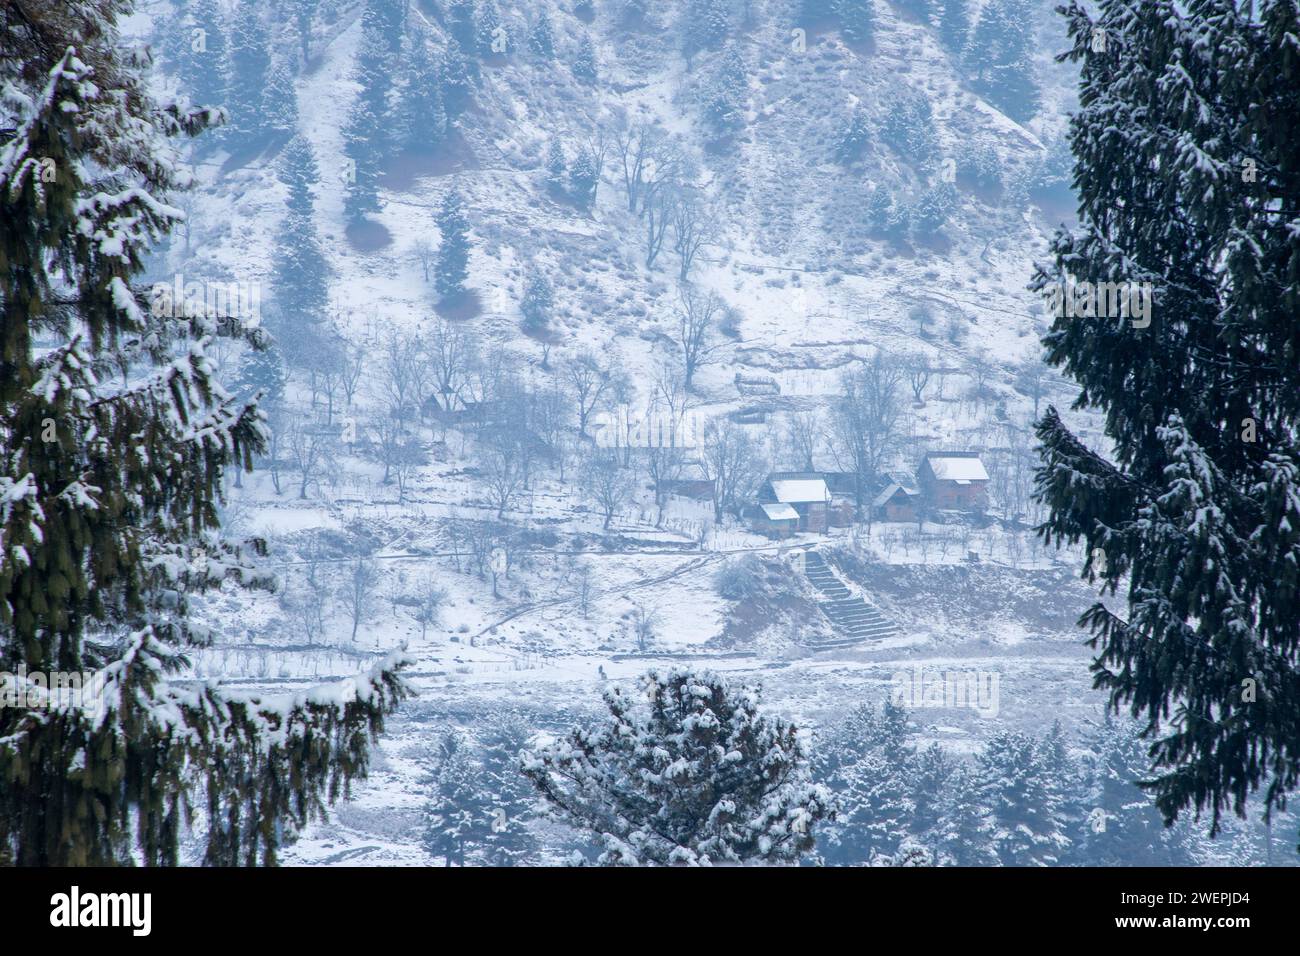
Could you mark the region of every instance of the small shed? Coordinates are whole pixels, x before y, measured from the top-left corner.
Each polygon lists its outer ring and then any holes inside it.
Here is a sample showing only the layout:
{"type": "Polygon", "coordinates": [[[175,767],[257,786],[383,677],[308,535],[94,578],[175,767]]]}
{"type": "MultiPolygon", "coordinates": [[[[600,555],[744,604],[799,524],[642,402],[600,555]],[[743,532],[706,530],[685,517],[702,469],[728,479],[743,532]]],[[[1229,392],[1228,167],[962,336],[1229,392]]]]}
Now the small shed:
{"type": "Polygon", "coordinates": [[[756,504],[751,510],[750,517],[751,527],[754,531],[776,537],[787,537],[795,533],[799,527],[800,515],[791,505],[777,502],[756,504]]]}

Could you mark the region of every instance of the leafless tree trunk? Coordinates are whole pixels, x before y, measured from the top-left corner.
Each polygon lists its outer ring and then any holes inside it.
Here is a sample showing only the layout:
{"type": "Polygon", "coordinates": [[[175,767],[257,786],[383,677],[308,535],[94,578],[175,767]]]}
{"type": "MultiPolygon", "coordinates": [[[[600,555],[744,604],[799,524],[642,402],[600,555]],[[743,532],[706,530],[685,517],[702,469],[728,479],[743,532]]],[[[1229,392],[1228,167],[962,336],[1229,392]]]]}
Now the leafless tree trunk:
{"type": "Polygon", "coordinates": [[[866,494],[878,478],[886,459],[899,439],[902,414],[900,391],[903,374],[897,362],[878,351],[872,360],[844,373],[841,379],[842,394],[835,405],[832,418],[833,452],[841,467],[849,466],[855,477],[855,508],[857,520],[863,520],[866,494]]]}
{"type": "Polygon", "coordinates": [[[720,523],[727,509],[739,516],[746,503],[753,497],[767,470],[767,466],[759,447],[742,426],[724,418],[713,420],[705,430],[701,461],[706,480],[713,481],[712,499],[715,515],[715,523],[720,523]]]}
{"type": "Polygon", "coordinates": [[[488,448],[483,461],[483,477],[485,490],[490,504],[495,507],[497,520],[503,520],[505,512],[518,492],[523,482],[523,468],[517,449],[509,446],[495,445],[488,448]]]}
{"type": "Polygon", "coordinates": [[[615,132],[614,149],[619,158],[628,205],[628,212],[634,214],[643,209],[647,193],[652,193],[674,178],[681,164],[682,156],[680,148],[661,127],[641,122],[625,123],[615,132]]]}
{"type": "Polygon", "coordinates": [[[687,285],[679,287],[680,306],[677,311],[676,343],[681,350],[685,384],[688,390],[692,389],[694,376],[699,369],[710,362],[714,354],[722,345],[717,340],[716,326],[718,317],[724,308],[724,301],[713,291],[701,292],[687,285]]]}
{"type": "Polygon", "coordinates": [[[924,391],[928,384],[933,373],[933,369],[928,358],[920,353],[915,353],[905,357],[902,363],[916,406],[924,405],[924,391]]]}
{"type": "Polygon", "coordinates": [[[426,239],[419,239],[412,245],[412,254],[421,266],[424,281],[428,283],[430,279],[429,274],[436,257],[435,247],[426,239]]]}
{"type": "Polygon", "coordinates": [[[789,412],[785,425],[785,439],[798,463],[798,469],[810,471],[815,469],[815,459],[822,442],[824,425],[821,414],[816,408],[789,412]]]}
{"type": "Polygon", "coordinates": [[[592,414],[611,390],[613,381],[610,371],[594,353],[584,350],[565,363],[563,373],[575,400],[579,435],[585,438],[592,414]]]}
{"type": "Polygon", "coordinates": [[[631,499],[633,490],[631,478],[609,451],[601,451],[591,455],[584,464],[584,487],[599,506],[604,516],[603,529],[608,530],[615,513],[631,499]]]}
{"type": "Polygon", "coordinates": [[[373,560],[358,555],[350,564],[344,584],[339,593],[339,598],[352,623],[351,640],[355,644],[359,626],[370,619],[373,612],[375,595],[380,579],[379,571],[373,560]]]}
{"type": "Polygon", "coordinates": [[[413,618],[421,626],[421,642],[426,640],[428,627],[438,621],[447,597],[446,591],[440,587],[432,577],[425,577],[418,582],[413,596],[415,600],[413,618]]]}
{"type": "Polygon", "coordinates": [[[308,486],[313,482],[318,482],[324,473],[329,448],[327,440],[310,424],[299,416],[288,425],[285,437],[288,449],[300,478],[299,499],[305,499],[308,486]]]}
{"type": "Polygon", "coordinates": [[[679,192],[673,201],[672,218],[674,234],[673,247],[679,258],[679,280],[684,283],[688,280],[691,268],[702,247],[715,243],[720,235],[721,227],[717,208],[707,203],[693,190],[684,189],[679,192]]]}
{"type": "Polygon", "coordinates": [[[667,229],[672,217],[672,198],[665,192],[659,191],[647,198],[643,208],[646,225],[646,250],[645,265],[647,269],[651,269],[663,246],[667,233],[667,229]]]}

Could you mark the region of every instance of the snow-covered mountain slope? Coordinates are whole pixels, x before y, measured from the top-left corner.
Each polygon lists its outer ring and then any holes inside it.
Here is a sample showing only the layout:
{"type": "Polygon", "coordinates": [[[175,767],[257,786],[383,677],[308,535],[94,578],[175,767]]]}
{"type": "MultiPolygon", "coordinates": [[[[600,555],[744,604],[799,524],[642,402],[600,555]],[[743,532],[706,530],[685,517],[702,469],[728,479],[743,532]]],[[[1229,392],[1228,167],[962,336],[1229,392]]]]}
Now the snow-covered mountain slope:
{"type": "MultiPolygon", "coordinates": [[[[970,50],[953,50],[938,20],[921,22],[913,5],[876,1],[871,39],[849,44],[837,24],[778,1],[707,5],[669,0],[630,20],[625,4],[575,5],[526,0],[499,9],[501,51],[480,50],[468,103],[433,150],[408,150],[396,124],[379,129],[378,208],[360,220],[349,215],[349,117],[362,92],[363,3],[345,0],[314,3],[303,61],[292,0],[263,11],[274,59],[292,64],[297,132],[310,144],[320,171],[311,216],[329,272],[325,326],[365,357],[354,391],[334,396],[329,413],[308,354],[290,354],[283,414],[357,430],[361,440],[335,442],[309,467],[287,430],[277,453],[230,491],[225,520],[232,532],[265,535],[284,585],[278,596],[219,596],[201,608],[226,638],[194,656],[195,677],[283,688],[343,674],[404,643],[418,660],[410,678],[419,695],[394,722],[374,777],[333,825],[314,828],[287,858],[298,863],[424,863],[418,815],[435,733],[512,710],[552,733],[595,705],[600,688],[667,660],[689,660],[763,680],[774,708],[817,726],[863,700],[880,700],[900,671],[974,669],[1001,675],[1001,714],[991,721],[968,709],[916,711],[921,736],[968,755],[994,726],[1042,731],[1045,714],[1076,728],[1099,709],[1075,619],[1095,597],[1077,578],[1081,555],[1042,549],[1028,530],[1033,415],[1053,402],[1079,434],[1101,442],[1087,411],[1067,411],[1075,390],[1037,362],[1044,306],[1025,286],[1055,227],[1072,214],[1062,179],[1061,139],[1073,76],[1051,58],[1064,42],[1045,2],[1031,5],[1040,108],[1018,122],[977,92],[970,50]],[[619,403],[644,407],[674,355],[683,272],[693,289],[716,292],[725,306],[716,346],[694,380],[690,404],[707,419],[758,411],[748,431],[774,471],[803,468],[784,436],[792,414],[830,414],[845,372],[879,352],[923,366],[928,374],[906,406],[887,468],[911,470],[927,449],[974,448],[995,473],[995,518],[977,526],[880,522],[774,542],[696,498],[673,496],[659,515],[647,475],[632,466],[633,492],[604,515],[571,420],[566,442],[502,501],[493,498],[483,436],[463,422],[416,422],[423,460],[398,481],[366,448],[386,414],[385,369],[394,335],[427,336],[444,320],[500,355],[533,396],[569,390],[564,363],[589,350],[620,380],[619,403]],[[670,233],[656,256],[647,256],[647,212],[630,208],[622,147],[637,127],[655,129],[679,191],[695,200],[710,238],[686,270],[670,233]],[[809,644],[833,631],[791,555],[804,546],[839,555],[845,578],[898,625],[897,635],[866,646],[817,653],[809,644]],[[461,193],[469,226],[468,296],[453,303],[439,298],[424,261],[443,241],[435,217],[450,191],[461,193]],[[603,173],[589,206],[553,184],[556,152],[570,169],[585,152],[604,153],[603,173]],[[521,307],[530,278],[542,274],[554,288],[554,312],[544,334],[528,328],[521,307]],[[758,560],[763,586],[729,598],[714,576],[748,558],[758,560]],[[729,11],[727,38],[711,48],[697,14],[703,5],[729,11]],[[773,379],[780,393],[758,404],[736,388],[737,376],[773,379]],[[556,53],[540,55],[532,39],[545,10],[556,53]],[[574,75],[586,37],[595,53],[596,79],[574,75]],[[477,541],[468,525],[508,527],[509,540],[477,541]],[[733,98],[721,132],[716,117],[721,89],[733,98]],[[357,610],[356,574],[373,577],[357,610]]],[[[245,149],[227,138],[193,152],[198,189],[179,200],[193,222],[153,263],[153,277],[255,282],[269,317],[291,305],[275,278],[289,193],[279,171],[288,134],[245,149]]],[[[400,114],[409,48],[418,43],[442,58],[455,46],[453,8],[431,0],[409,3],[390,104],[400,114]]],[[[156,3],[134,25],[165,51],[201,4],[156,3]]],[[[818,441],[815,466],[834,473],[849,470],[831,441],[818,441]]],[[[183,76],[164,55],[160,82],[185,95],[183,76]]],[[[223,371],[234,382],[241,355],[228,353],[223,371]]],[[[227,17],[239,6],[207,3],[227,17]]]]}

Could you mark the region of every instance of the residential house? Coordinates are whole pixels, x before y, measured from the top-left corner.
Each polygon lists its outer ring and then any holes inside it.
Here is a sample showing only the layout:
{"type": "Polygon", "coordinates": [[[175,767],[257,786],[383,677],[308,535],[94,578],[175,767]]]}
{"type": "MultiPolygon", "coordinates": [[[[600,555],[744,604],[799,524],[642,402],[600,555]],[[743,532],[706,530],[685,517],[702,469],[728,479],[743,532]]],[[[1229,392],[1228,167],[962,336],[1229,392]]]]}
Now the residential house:
{"type": "Polygon", "coordinates": [[[948,510],[982,512],[987,508],[989,476],[977,452],[965,451],[927,452],[918,469],[918,484],[924,507],[933,511],[948,510]]]}
{"type": "Polygon", "coordinates": [[[922,512],[921,493],[912,476],[899,473],[890,475],[885,487],[874,497],[871,503],[872,516],[879,520],[890,522],[910,522],[918,520],[922,512]]]}
{"type": "MultiPolygon", "coordinates": [[[[827,530],[832,496],[822,475],[816,472],[776,472],[769,475],[758,493],[758,505],[780,504],[789,506],[798,516],[797,531],[823,533],[827,530]]],[[[785,517],[788,522],[788,512],[779,508],[777,512],[785,517]]]]}

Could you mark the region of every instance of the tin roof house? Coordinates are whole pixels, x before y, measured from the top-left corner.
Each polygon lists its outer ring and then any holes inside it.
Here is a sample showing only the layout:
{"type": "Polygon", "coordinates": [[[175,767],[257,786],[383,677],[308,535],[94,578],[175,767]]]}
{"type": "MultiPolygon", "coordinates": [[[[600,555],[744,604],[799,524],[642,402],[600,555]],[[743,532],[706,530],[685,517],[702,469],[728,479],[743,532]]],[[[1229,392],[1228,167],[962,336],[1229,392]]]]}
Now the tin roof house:
{"type": "Polygon", "coordinates": [[[770,475],[759,490],[757,507],[753,513],[759,521],[789,523],[793,512],[796,530],[823,533],[827,530],[831,494],[822,475],[815,472],[775,472],[770,475]]]}
{"type": "Polygon", "coordinates": [[[988,507],[987,491],[989,476],[978,453],[970,451],[940,451],[926,453],[918,469],[918,484],[925,507],[938,510],[983,511],[988,507]]]}

